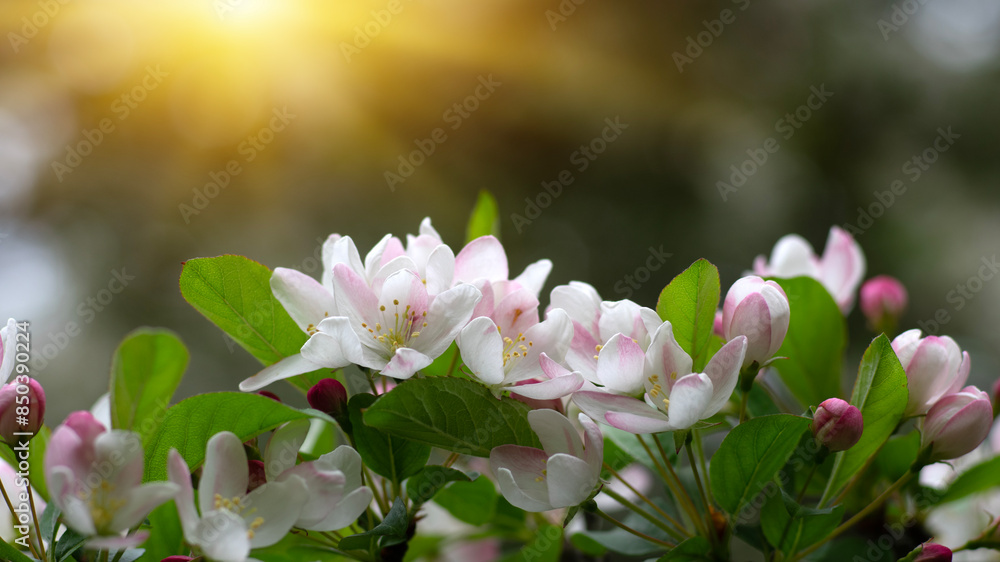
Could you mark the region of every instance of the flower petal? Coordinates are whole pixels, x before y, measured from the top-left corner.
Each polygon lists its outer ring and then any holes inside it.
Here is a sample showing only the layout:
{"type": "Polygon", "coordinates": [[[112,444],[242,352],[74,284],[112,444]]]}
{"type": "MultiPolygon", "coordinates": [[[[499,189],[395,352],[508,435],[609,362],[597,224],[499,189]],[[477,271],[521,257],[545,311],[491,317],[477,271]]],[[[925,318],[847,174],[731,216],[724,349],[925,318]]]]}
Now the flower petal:
{"type": "Polygon", "coordinates": [[[548,459],[546,480],[548,485],[549,503],[555,508],[575,506],[586,500],[594,490],[598,479],[585,460],[577,457],[565,454],[555,454],[548,459]]]}
{"type": "Polygon", "coordinates": [[[491,317],[500,328],[504,336],[515,338],[519,333],[523,333],[530,327],[538,323],[539,319],[538,311],[539,303],[538,298],[528,290],[520,288],[503,297],[496,306],[491,317]]]}
{"type": "Polygon", "coordinates": [[[546,455],[551,456],[558,453],[565,453],[579,458],[583,458],[584,450],[582,440],[576,429],[568,419],[560,413],[550,409],[533,410],[528,413],[528,419],[529,423],[542,445],[546,455]]]}
{"type": "Polygon", "coordinates": [[[380,372],[380,374],[397,379],[408,379],[416,372],[427,367],[433,363],[433,359],[415,349],[403,347],[395,350],[395,353],[388,363],[380,372]]]}
{"type": "Polygon", "coordinates": [[[665,415],[643,401],[631,397],[607,394],[602,392],[581,391],[573,394],[573,400],[581,410],[591,418],[595,420],[632,433],[656,433],[674,429],[665,415]]]}
{"type": "Polygon", "coordinates": [[[768,266],[769,271],[768,275],[782,278],[801,276],[807,276],[818,279],[820,271],[818,261],[810,244],[800,236],[795,234],[790,234],[781,238],[773,248],[768,266]]]}
{"type": "Polygon", "coordinates": [[[624,334],[619,333],[614,335],[601,349],[598,354],[597,371],[597,377],[608,390],[621,394],[630,395],[638,394],[643,390],[645,355],[642,348],[634,341],[624,334]]]}
{"type": "Polygon", "coordinates": [[[267,481],[275,480],[282,474],[296,465],[299,451],[305,441],[310,429],[310,420],[296,420],[287,423],[275,430],[267,444],[263,455],[264,469],[267,481]]]}
{"type": "Polygon", "coordinates": [[[203,471],[199,486],[199,507],[203,515],[215,509],[215,495],[220,496],[226,500],[246,495],[249,478],[247,459],[242,443],[236,435],[227,431],[216,434],[208,441],[203,471]]]}
{"type": "Polygon", "coordinates": [[[5,326],[0,329],[0,384],[6,383],[13,371],[16,357],[16,342],[17,326],[15,318],[9,318],[5,326]]]}
{"type": "Polygon", "coordinates": [[[89,539],[85,543],[84,548],[90,550],[104,550],[115,551],[129,549],[140,545],[148,539],[150,534],[149,531],[137,531],[134,533],[122,536],[100,536],[89,539]]]}
{"type": "Polygon", "coordinates": [[[433,359],[441,355],[451,344],[464,326],[469,322],[472,312],[482,295],[473,285],[461,284],[446,291],[436,296],[431,303],[425,321],[427,325],[420,330],[421,336],[411,341],[411,346],[433,359]]]}
{"type": "Polygon", "coordinates": [[[584,429],[584,440],[585,452],[584,459],[595,474],[599,475],[601,471],[604,455],[604,439],[601,431],[595,422],[584,414],[578,414],[578,420],[584,429]]]}
{"type": "Polygon", "coordinates": [[[180,486],[171,482],[151,482],[134,488],[128,493],[125,505],[116,510],[109,527],[113,531],[125,531],[142,522],[151,511],[160,505],[174,498],[180,490],[180,486]]]}
{"type": "MultiPolygon", "coordinates": [[[[740,369],[747,351],[747,340],[746,336],[740,336],[728,342],[714,355],[705,368],[705,373],[712,383],[713,387],[713,394],[709,403],[705,406],[702,419],[714,415],[727,403],[738,382],[740,369]]],[[[673,394],[671,394],[671,403],[673,400],[673,394]]]]}
{"type": "Polygon", "coordinates": [[[349,319],[351,326],[360,328],[361,324],[366,323],[374,324],[378,307],[378,299],[366,280],[345,265],[337,263],[334,267],[333,283],[338,312],[349,319]]]}
{"type": "Polygon", "coordinates": [[[204,553],[211,559],[218,562],[241,562],[245,561],[251,549],[247,525],[241,517],[228,510],[223,509],[208,512],[204,514],[190,542],[200,547],[204,553]]]}
{"type": "MultiPolygon", "coordinates": [[[[548,502],[547,496],[544,500],[537,498],[538,490],[531,490],[535,493],[529,495],[529,493],[521,489],[514,477],[512,471],[504,467],[494,469],[499,487],[504,498],[511,504],[519,508],[529,512],[542,512],[554,509],[548,502]]],[[[548,490],[546,488],[542,490],[547,494],[548,490]]]]}
{"type": "Polygon", "coordinates": [[[321,532],[334,531],[342,529],[350,525],[366,510],[373,500],[373,492],[367,487],[361,487],[355,489],[341,499],[326,517],[326,518],[308,529],[321,532]]]}
{"type": "Polygon", "coordinates": [[[282,482],[294,477],[302,479],[308,491],[307,498],[301,506],[300,513],[294,526],[312,530],[326,519],[332,510],[339,508],[338,503],[345,494],[345,477],[340,471],[324,471],[313,462],[304,462],[282,473],[275,481],[282,482]]]}
{"type": "Polygon", "coordinates": [[[506,388],[513,394],[536,400],[552,400],[562,398],[569,395],[578,390],[583,386],[584,382],[583,376],[576,372],[572,372],[566,375],[557,377],[541,382],[521,384],[506,388]]]}
{"type": "Polygon", "coordinates": [[[484,278],[492,281],[507,280],[509,274],[507,257],[502,245],[495,237],[489,235],[480,237],[468,243],[458,254],[455,261],[455,281],[469,283],[478,279],[484,278]]]}
{"type": "Polygon", "coordinates": [[[548,457],[544,452],[538,449],[513,445],[502,445],[493,449],[490,454],[490,465],[496,476],[504,497],[515,506],[531,511],[546,511],[553,508],[548,502],[548,491],[544,473],[548,457]]]}
{"type": "Polygon", "coordinates": [[[325,319],[317,325],[317,330],[302,347],[301,355],[311,363],[323,368],[336,369],[344,367],[348,365],[361,363],[363,359],[363,350],[359,333],[364,329],[359,325],[357,331],[350,326],[350,321],[345,317],[332,317],[325,319]]]}
{"type": "Polygon", "coordinates": [[[831,227],[820,265],[819,279],[828,290],[837,302],[843,312],[849,312],[853,305],[856,291],[864,276],[866,267],[865,257],[860,247],[850,234],[836,226],[831,227]]]}
{"type": "Polygon", "coordinates": [[[333,291],[333,269],[338,263],[343,264],[353,271],[360,275],[364,275],[364,266],[361,260],[358,250],[351,237],[334,234],[328,237],[323,246],[322,253],[323,269],[322,284],[332,295],[333,291]]]}
{"type": "Polygon", "coordinates": [[[575,281],[568,284],[555,287],[550,294],[550,309],[560,308],[566,311],[572,320],[581,324],[584,330],[595,336],[599,333],[599,319],[601,311],[601,298],[594,287],[586,283],[575,281]]]}
{"type": "Polygon", "coordinates": [[[194,502],[194,497],[190,469],[179,452],[172,448],[168,454],[168,479],[179,487],[175,499],[176,504],[185,539],[191,542],[197,529],[199,518],[194,502]]]}
{"type": "Polygon", "coordinates": [[[485,384],[493,386],[501,384],[504,380],[503,353],[503,341],[497,327],[491,319],[486,317],[477,317],[470,322],[462,330],[457,339],[458,346],[462,356],[462,360],[476,378],[485,384]]]}
{"type": "Polygon", "coordinates": [[[423,275],[426,283],[428,293],[432,295],[436,295],[447,290],[451,287],[454,278],[455,258],[453,251],[446,245],[440,244],[428,255],[425,271],[423,275]]]}
{"type": "Polygon", "coordinates": [[[339,471],[343,473],[345,477],[345,489],[354,489],[362,486],[362,459],[356,450],[346,445],[341,445],[331,452],[323,455],[313,462],[322,470],[333,471],[339,471]]]}
{"type": "Polygon", "coordinates": [[[326,317],[336,315],[336,305],[333,295],[318,282],[311,277],[293,269],[275,268],[270,279],[270,286],[274,295],[301,329],[307,332],[326,317]]]}
{"type": "Polygon", "coordinates": [[[705,415],[708,405],[712,402],[713,394],[713,383],[706,374],[698,373],[682,377],[676,382],[671,390],[669,398],[670,402],[667,411],[667,416],[675,429],[688,429],[700,420],[710,416],[705,415]]]}
{"type": "Polygon", "coordinates": [[[553,265],[551,261],[547,259],[542,259],[527,266],[523,272],[517,277],[513,281],[531,292],[538,297],[552,269],[553,265]]]}
{"type": "Polygon", "coordinates": [[[267,367],[241,382],[239,386],[240,390],[244,392],[256,391],[274,382],[316,370],[321,368],[308,360],[300,354],[296,354],[287,357],[267,367]]]}
{"type": "Polygon", "coordinates": [[[672,332],[672,325],[668,322],[664,322],[654,333],[646,354],[646,362],[645,367],[646,377],[643,382],[647,392],[652,388],[652,382],[648,377],[659,374],[666,383],[666,388],[668,392],[678,378],[691,373],[693,363],[691,358],[678,344],[672,332]]]}
{"type": "Polygon", "coordinates": [[[309,492],[304,481],[296,475],[279,482],[269,482],[261,486],[246,496],[245,503],[254,507],[244,512],[245,520],[252,522],[258,518],[263,520],[259,527],[255,529],[250,541],[251,547],[256,548],[269,546],[281,540],[293,526],[298,518],[302,508],[309,496],[309,492]]]}
{"type": "Polygon", "coordinates": [[[387,233],[369,252],[366,256],[364,262],[365,279],[372,281],[379,270],[383,265],[382,259],[388,245],[393,236],[387,233]]]}

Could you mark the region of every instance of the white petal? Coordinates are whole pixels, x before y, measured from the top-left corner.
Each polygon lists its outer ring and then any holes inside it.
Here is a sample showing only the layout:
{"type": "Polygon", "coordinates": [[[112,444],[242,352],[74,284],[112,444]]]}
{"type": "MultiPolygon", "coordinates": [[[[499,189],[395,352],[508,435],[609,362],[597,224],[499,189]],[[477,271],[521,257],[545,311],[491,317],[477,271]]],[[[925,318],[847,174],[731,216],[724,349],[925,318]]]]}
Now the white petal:
{"type": "Polygon", "coordinates": [[[403,347],[396,350],[393,356],[385,367],[381,370],[380,374],[397,379],[408,379],[418,371],[427,367],[433,362],[433,359],[415,349],[403,347]]]}
{"type": "Polygon", "coordinates": [[[584,450],[582,440],[576,429],[567,418],[555,410],[545,409],[531,410],[528,414],[529,423],[539,439],[546,454],[550,456],[559,453],[564,453],[583,459],[584,450]]]}
{"type": "Polygon", "coordinates": [[[366,486],[355,489],[340,500],[323,521],[307,529],[323,532],[339,530],[348,526],[364,513],[373,500],[373,492],[366,486]]]}
{"type": "Polygon", "coordinates": [[[425,217],[420,223],[418,232],[422,235],[427,235],[432,236],[438,239],[438,240],[442,240],[441,237],[435,229],[433,228],[430,217],[425,217]]]}
{"type": "Polygon", "coordinates": [[[267,481],[275,480],[280,475],[289,469],[295,466],[299,451],[309,432],[310,424],[309,420],[297,420],[287,423],[275,430],[268,443],[263,455],[264,468],[267,481]]]}
{"type": "Polygon", "coordinates": [[[216,508],[214,503],[216,494],[226,499],[244,496],[248,487],[249,475],[247,458],[241,440],[233,433],[225,431],[212,436],[207,444],[205,461],[199,487],[199,505],[202,515],[216,508]]]}
{"type": "Polygon", "coordinates": [[[253,508],[244,512],[245,520],[249,523],[260,517],[263,521],[255,531],[250,543],[253,548],[259,548],[269,546],[281,540],[288,532],[298,518],[309,494],[304,481],[296,475],[284,481],[278,482],[269,482],[261,486],[246,496],[245,502],[253,508]]]}
{"type": "Polygon", "coordinates": [[[333,270],[335,265],[339,263],[347,266],[360,275],[364,275],[364,267],[356,246],[351,237],[332,234],[323,245],[322,256],[323,266],[322,285],[333,294],[333,270]]]}
{"type": "Polygon", "coordinates": [[[668,391],[678,378],[691,373],[693,363],[691,358],[678,344],[672,332],[672,325],[668,322],[664,322],[654,333],[650,344],[646,352],[645,371],[647,378],[643,380],[647,392],[651,389],[652,384],[648,377],[652,375],[659,375],[660,379],[666,382],[665,387],[668,391]]]}
{"type": "Polygon", "coordinates": [[[536,400],[551,400],[565,397],[580,389],[584,383],[583,377],[579,373],[573,372],[566,375],[553,378],[542,382],[522,384],[506,388],[513,394],[536,400]]]}
{"type": "Polygon", "coordinates": [[[218,562],[243,562],[249,554],[251,547],[246,524],[242,518],[226,509],[221,510],[213,510],[204,514],[190,542],[200,547],[206,556],[218,562]]]}
{"type": "Polygon", "coordinates": [[[519,508],[529,512],[542,512],[554,509],[554,507],[546,501],[540,500],[525,493],[518,485],[509,469],[502,467],[496,469],[496,477],[503,496],[509,503],[519,508]]]}
{"type": "Polygon", "coordinates": [[[185,539],[191,542],[195,534],[199,519],[194,503],[194,497],[190,469],[179,452],[175,449],[171,449],[168,455],[168,479],[179,487],[175,500],[185,539]]]}
{"type": "Polygon", "coordinates": [[[412,271],[402,270],[394,273],[385,280],[379,299],[380,311],[384,306],[384,311],[381,316],[391,327],[394,314],[398,313],[400,323],[404,322],[407,314],[415,315],[419,318],[423,312],[427,310],[429,302],[427,290],[419,276],[412,271]]]}
{"type": "Polygon", "coordinates": [[[293,478],[301,478],[305,484],[308,491],[307,498],[301,506],[300,514],[294,526],[303,528],[312,529],[326,518],[332,509],[337,509],[337,504],[345,494],[344,484],[346,479],[340,471],[324,471],[313,462],[305,462],[283,472],[275,481],[280,482],[293,478]]]}
{"type": "Polygon", "coordinates": [[[540,354],[544,352],[554,361],[564,361],[573,336],[573,325],[565,311],[559,309],[551,310],[547,319],[530,327],[523,334],[524,340],[520,345],[524,345],[527,350],[521,349],[521,358],[516,360],[508,372],[506,378],[507,382],[515,382],[523,380],[546,377],[540,363],[540,354]]]}
{"type": "Polygon", "coordinates": [[[365,276],[367,280],[371,281],[383,264],[382,257],[391,238],[393,238],[391,234],[386,234],[370,251],[366,256],[364,266],[365,276]]]}
{"type": "Polygon", "coordinates": [[[424,278],[426,280],[428,293],[434,295],[441,293],[451,287],[454,278],[455,258],[453,251],[446,245],[441,244],[436,247],[428,257],[424,278]]]}
{"type": "MultiPolygon", "coordinates": [[[[712,399],[705,408],[702,417],[710,417],[719,411],[728,401],[738,383],[740,370],[747,348],[747,341],[745,336],[741,336],[727,343],[714,355],[705,368],[705,373],[711,381],[713,386],[713,392],[712,399]]],[[[673,393],[670,398],[673,400],[673,393]]]]}
{"type": "Polygon", "coordinates": [[[275,268],[270,279],[270,286],[274,295],[292,318],[302,330],[307,332],[326,317],[336,315],[336,305],[333,295],[318,282],[311,277],[293,269],[275,268]]]}
{"type": "Polygon", "coordinates": [[[0,384],[6,383],[13,371],[16,357],[16,341],[17,327],[15,318],[9,318],[6,325],[0,329],[0,384]]]}
{"type": "Polygon", "coordinates": [[[348,318],[344,317],[334,317],[326,319],[319,323],[317,330],[302,347],[301,355],[311,363],[323,368],[336,369],[362,362],[363,353],[359,333],[363,333],[363,328],[358,325],[357,330],[353,329],[348,318]]]}
{"type": "Polygon", "coordinates": [[[480,317],[474,319],[462,330],[457,339],[458,346],[464,363],[478,380],[488,385],[500,385],[504,380],[503,355],[503,341],[497,327],[491,319],[486,317],[480,317]]]}
{"type": "Polygon", "coordinates": [[[351,326],[355,329],[359,329],[363,323],[374,324],[378,307],[378,299],[366,280],[346,266],[338,263],[334,268],[333,283],[338,312],[349,319],[351,326]]]}
{"type": "Polygon", "coordinates": [[[343,473],[345,477],[345,488],[351,490],[355,489],[361,486],[363,482],[362,477],[362,460],[359,454],[352,448],[346,445],[341,445],[331,452],[323,455],[313,462],[322,470],[333,471],[339,471],[343,473]]]}
{"type": "Polygon", "coordinates": [[[713,385],[708,376],[702,373],[686,375],[678,380],[671,390],[669,397],[670,401],[667,413],[670,423],[677,429],[685,429],[689,428],[702,419],[708,417],[705,412],[713,397],[713,385]]]}
{"type": "Polygon", "coordinates": [[[593,492],[597,482],[597,477],[586,462],[580,458],[564,454],[557,454],[550,457],[547,463],[547,474],[546,479],[548,484],[549,502],[553,507],[568,507],[580,504],[593,492]]]}
{"type": "Polygon", "coordinates": [[[239,386],[240,390],[246,392],[256,391],[274,382],[316,370],[321,367],[311,362],[300,354],[296,354],[285,358],[265,368],[256,374],[242,381],[239,386]]]}
{"type": "Polygon", "coordinates": [[[619,333],[614,335],[603,347],[598,354],[597,377],[609,390],[620,394],[631,395],[638,394],[643,390],[645,355],[641,347],[627,336],[619,333]]]}
{"type": "Polygon", "coordinates": [[[433,299],[425,319],[427,326],[422,328],[420,337],[411,340],[411,346],[433,359],[438,357],[449,347],[461,330],[470,320],[473,309],[481,297],[480,291],[471,285],[463,284],[452,288],[438,295],[433,299]]]}
{"type": "Polygon", "coordinates": [[[778,241],[772,251],[769,266],[772,276],[783,277],[808,276],[818,280],[819,274],[818,261],[810,244],[800,236],[791,234],[783,237],[778,241]]]}
{"type": "Polygon", "coordinates": [[[533,293],[537,297],[540,293],[552,269],[553,265],[551,261],[547,259],[543,259],[529,265],[514,281],[533,293]]]}
{"type": "Polygon", "coordinates": [[[142,522],[151,511],[160,505],[174,498],[180,490],[180,486],[171,482],[151,482],[134,488],[127,494],[126,504],[117,509],[109,526],[110,530],[118,532],[125,531],[142,522]]]}
{"type": "Polygon", "coordinates": [[[594,335],[598,335],[598,319],[600,315],[601,299],[595,288],[586,283],[575,281],[567,285],[558,286],[553,289],[550,295],[551,308],[560,308],[566,310],[572,320],[581,324],[586,330],[594,335]]]}

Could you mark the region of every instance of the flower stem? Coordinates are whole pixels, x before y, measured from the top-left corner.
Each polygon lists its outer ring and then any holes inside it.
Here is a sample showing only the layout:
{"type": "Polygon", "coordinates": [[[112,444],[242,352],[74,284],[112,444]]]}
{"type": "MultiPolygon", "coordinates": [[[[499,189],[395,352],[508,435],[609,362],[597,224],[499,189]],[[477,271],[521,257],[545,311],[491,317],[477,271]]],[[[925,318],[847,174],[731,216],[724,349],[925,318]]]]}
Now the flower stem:
{"type": "Polygon", "coordinates": [[[452,376],[454,370],[457,364],[458,360],[460,354],[457,349],[456,349],[448,368],[447,372],[447,376],[452,376]]]}
{"type": "Polygon", "coordinates": [[[452,453],[446,460],[443,464],[444,467],[449,468],[456,462],[459,457],[459,453],[452,453]]]}
{"type": "Polygon", "coordinates": [[[647,541],[669,548],[673,548],[677,545],[650,536],[634,529],[616,520],[597,508],[594,513],[619,528],[647,541]]]}
{"type": "Polygon", "coordinates": [[[41,535],[41,527],[34,502],[32,486],[28,483],[26,487],[28,494],[30,508],[35,525],[36,533],[38,537],[38,544],[40,557],[44,562],[46,555],[43,539],[41,535]]]}
{"type": "Polygon", "coordinates": [[[684,540],[685,536],[676,530],[670,527],[643,509],[607,487],[601,491],[625,507],[642,517],[674,538],[678,540],[684,540]]]}
{"type": "MultiPolygon", "coordinates": [[[[674,525],[678,531],[687,537],[691,537],[691,533],[684,528],[677,520],[668,514],[646,496],[640,492],[628,482],[616,471],[608,464],[604,462],[604,467],[623,484],[639,498],[642,500],[667,521],[674,525]]],[[[604,492],[608,492],[608,488],[605,488],[604,492]]]]}
{"type": "MultiPolygon", "coordinates": [[[[705,474],[707,479],[708,471],[703,446],[701,434],[698,430],[693,430],[694,440],[694,445],[698,458],[700,467],[702,474],[705,474]]],[[[711,486],[706,486],[706,490],[710,503],[714,505],[714,494],[712,493],[711,486]]]]}
{"type": "Polygon", "coordinates": [[[367,466],[363,466],[363,473],[368,483],[368,487],[372,490],[374,498],[376,502],[383,514],[383,516],[388,513],[388,507],[385,500],[382,496],[373,476],[367,466]]]}
{"type": "Polygon", "coordinates": [[[706,520],[706,527],[710,530],[714,529],[714,524],[711,518],[712,507],[702,481],[696,461],[692,446],[692,439],[689,437],[685,442],[685,448],[689,457],[690,464],[697,487],[700,493],[704,508],[704,513],[706,520]]]}
{"type": "Polygon", "coordinates": [[[822,540],[800,552],[796,559],[803,557],[815,551],[827,542],[838,536],[866,517],[885,502],[888,498],[910,481],[915,474],[913,471],[908,471],[872,502],[844,523],[835,529],[822,540]]]}
{"type": "Polygon", "coordinates": [[[643,439],[641,435],[636,435],[637,439],[645,450],[650,459],[674,497],[676,504],[684,510],[695,526],[699,533],[705,532],[707,534],[706,530],[702,529],[701,523],[701,519],[694,508],[693,503],[679,482],[671,478],[643,439]]]}
{"type": "MultiPolygon", "coordinates": [[[[5,502],[10,511],[13,522],[17,520],[18,515],[11,502],[4,486],[0,478],[0,492],[3,496],[5,502]]],[[[30,534],[29,536],[28,545],[30,550],[35,557],[44,560],[39,554],[35,548],[33,543],[30,539],[30,534]]],[[[40,527],[36,525],[36,529],[40,529],[40,527]]],[[[40,530],[39,531],[39,539],[41,539],[40,534],[40,530]]]]}

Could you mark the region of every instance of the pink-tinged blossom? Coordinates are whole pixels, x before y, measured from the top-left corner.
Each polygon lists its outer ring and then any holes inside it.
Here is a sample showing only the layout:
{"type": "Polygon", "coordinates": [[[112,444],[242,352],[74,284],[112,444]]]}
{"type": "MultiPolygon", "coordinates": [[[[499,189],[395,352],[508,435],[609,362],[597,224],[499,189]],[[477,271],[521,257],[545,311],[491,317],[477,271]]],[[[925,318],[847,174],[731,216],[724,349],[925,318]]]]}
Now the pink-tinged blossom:
{"type": "Polygon", "coordinates": [[[168,454],[168,476],[179,490],[175,499],[185,540],[200,549],[208,557],[218,562],[246,562],[251,549],[273,545],[285,536],[301,515],[303,506],[311,492],[301,477],[293,476],[281,482],[267,482],[248,494],[249,474],[246,454],[239,438],[231,432],[219,432],[208,441],[196,508],[190,470],[184,459],[174,448],[168,454]]]}
{"type": "Polygon", "coordinates": [[[45,471],[52,502],[61,510],[66,526],[90,538],[87,547],[98,549],[119,549],[139,545],[148,535],[147,531],[125,536],[129,529],[139,524],[156,507],[174,497],[178,490],[177,485],[167,482],[142,483],[143,469],[143,450],[139,434],[130,431],[114,430],[109,431],[88,412],[73,412],[53,433],[46,449],[45,471]]]}
{"type": "Polygon", "coordinates": [[[948,394],[933,404],[922,422],[921,435],[921,449],[930,449],[928,461],[936,461],[954,459],[969,453],[981,444],[989,434],[993,421],[993,413],[989,395],[973,386],[967,386],[959,392],[948,394]]]}
{"type": "Polygon", "coordinates": [[[17,326],[14,318],[10,318],[5,325],[0,330],[0,384],[6,383],[9,379],[14,369],[16,360],[16,342],[17,326]]]}
{"type": "Polygon", "coordinates": [[[622,358],[602,373],[602,378],[611,382],[611,389],[629,386],[638,377],[645,392],[642,398],[598,391],[578,391],[573,396],[573,401],[591,418],[629,432],[639,434],[688,429],[698,422],[714,415],[726,404],[737,384],[747,347],[747,337],[739,336],[724,345],[710,360],[701,374],[692,372],[693,361],[675,340],[670,323],[666,321],[654,334],[652,342],[643,356],[635,343],[627,339],[619,339],[627,353],[617,353],[622,358]]]}
{"type": "Polygon", "coordinates": [[[723,338],[727,341],[741,335],[747,336],[748,345],[743,367],[755,363],[762,365],[774,356],[782,345],[789,326],[790,314],[789,302],[782,288],[775,281],[766,281],[756,276],[747,276],[736,281],[729,290],[724,300],[722,324],[723,338]]]}
{"type": "Polygon", "coordinates": [[[905,415],[910,416],[918,416],[925,413],[944,395],[958,392],[967,381],[971,367],[969,354],[962,351],[954,340],[947,336],[929,336],[922,338],[920,329],[912,329],[901,334],[893,340],[892,346],[902,366],[906,371],[909,396],[905,415]]]}
{"type": "Polygon", "coordinates": [[[322,532],[335,531],[348,526],[366,510],[373,498],[373,492],[362,482],[362,458],[353,448],[343,445],[313,461],[295,464],[299,450],[306,439],[310,425],[305,419],[284,425],[275,431],[264,453],[264,468],[268,482],[284,482],[294,477],[301,478],[306,484],[309,494],[301,507],[301,512],[294,526],[299,528],[322,532]]]}
{"type": "Polygon", "coordinates": [[[0,439],[11,445],[26,439],[24,433],[36,434],[43,425],[46,402],[45,394],[42,387],[37,381],[21,374],[14,381],[0,388],[0,439]],[[26,415],[18,414],[18,407],[28,410],[26,415]],[[26,388],[26,392],[20,394],[17,390],[19,386],[26,388]],[[20,437],[14,433],[21,433],[20,437]]]}
{"type": "Polygon", "coordinates": [[[830,398],[821,403],[814,414],[811,430],[817,441],[833,452],[844,451],[854,446],[861,439],[864,424],[861,412],[858,408],[839,398],[830,398]]]}
{"type": "Polygon", "coordinates": [[[636,361],[636,353],[641,355],[649,345],[653,334],[663,322],[654,310],[639,305],[629,300],[613,301],[602,301],[594,288],[583,282],[572,282],[568,285],[557,286],[551,293],[549,310],[564,309],[573,322],[574,332],[570,348],[566,356],[566,362],[571,369],[579,372],[588,381],[614,392],[624,394],[635,394],[642,390],[641,375],[633,378],[624,387],[620,384],[624,379],[613,381],[604,379],[601,375],[619,361],[636,361]]]}
{"type": "Polygon", "coordinates": [[[284,359],[242,382],[240,388],[245,391],[256,390],[275,381],[322,368],[337,369],[352,364],[377,371],[386,376],[404,380],[428,366],[447,349],[470,319],[475,306],[482,295],[473,285],[460,284],[437,295],[429,295],[426,286],[417,274],[407,269],[398,270],[374,287],[345,263],[334,266],[334,290],[339,316],[324,319],[317,325],[299,354],[284,359]]]}
{"type": "Polygon", "coordinates": [[[457,339],[463,362],[477,380],[490,387],[497,396],[505,390],[534,399],[548,399],[561,398],[580,388],[584,382],[581,376],[558,366],[564,360],[573,336],[573,326],[566,313],[560,309],[551,310],[544,321],[538,322],[538,301],[528,290],[520,289],[503,298],[502,305],[493,310],[493,316],[477,316],[463,328],[457,339]]]}
{"type": "Polygon", "coordinates": [[[857,289],[864,276],[866,265],[865,257],[860,247],[850,234],[835,225],[830,231],[822,257],[817,256],[809,242],[795,234],[786,235],[779,240],[773,249],[769,260],[759,255],[754,262],[754,271],[758,276],[787,278],[801,276],[807,276],[818,280],[829,292],[844,314],[848,313],[853,306],[857,289]]]}
{"type": "Polygon", "coordinates": [[[553,410],[532,410],[528,415],[529,422],[543,446],[543,450],[515,445],[504,445],[494,448],[490,455],[490,464],[504,497],[513,505],[530,512],[539,512],[578,505],[590,497],[598,484],[603,458],[603,436],[596,424],[584,415],[578,416],[586,436],[581,440],[577,430],[567,418],[553,410]]]}
{"type": "Polygon", "coordinates": [[[510,280],[507,256],[501,243],[493,236],[487,235],[472,240],[455,256],[454,282],[474,284],[480,288],[483,281],[490,282],[499,300],[517,288],[524,288],[537,298],[552,268],[551,260],[543,259],[531,264],[516,279],[510,280]]]}

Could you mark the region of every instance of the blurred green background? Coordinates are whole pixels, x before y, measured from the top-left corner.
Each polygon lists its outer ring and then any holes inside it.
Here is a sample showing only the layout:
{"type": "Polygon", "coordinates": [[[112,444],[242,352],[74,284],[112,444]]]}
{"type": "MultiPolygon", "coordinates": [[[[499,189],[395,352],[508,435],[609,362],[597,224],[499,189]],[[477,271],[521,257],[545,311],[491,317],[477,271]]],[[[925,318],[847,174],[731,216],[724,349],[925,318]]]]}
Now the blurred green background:
{"type": "MultiPolygon", "coordinates": [[[[940,328],[973,354],[973,381],[988,386],[1000,365],[1000,279],[983,279],[969,299],[955,292],[1000,250],[1000,174],[998,113],[1000,4],[983,0],[868,2],[821,0],[778,2],[443,0],[179,0],[141,3],[117,0],[3,0],[0,15],[0,313],[31,322],[36,376],[48,389],[50,425],[103,394],[114,346],[133,328],[151,324],[176,330],[192,350],[192,363],[179,395],[230,389],[260,367],[184,302],[176,285],[183,259],[237,252],[271,266],[297,267],[319,277],[315,257],[320,241],[333,232],[351,234],[364,252],[385,233],[412,234],[426,215],[457,250],[478,190],[490,189],[500,202],[502,235],[514,272],[545,256],[556,264],[545,291],[576,278],[594,284],[606,299],[632,298],[650,307],[666,282],[700,256],[719,265],[725,289],[784,234],[797,231],[821,250],[831,225],[854,225],[868,259],[868,275],[895,274],[910,288],[912,304],[901,326],[914,327],[944,308],[949,321],[940,328]],[[638,288],[621,283],[647,263],[651,247],[672,255],[638,288]],[[732,166],[753,171],[734,192],[718,187],[733,176],[732,166]],[[957,135],[943,152],[928,150],[947,128],[957,135]],[[547,199],[542,183],[556,181],[565,169],[560,196],[547,199]],[[888,199],[895,179],[907,190],[888,199]],[[406,174],[405,181],[387,181],[386,173],[406,174]]],[[[857,309],[850,316],[853,366],[870,336],[857,309]]]]}

